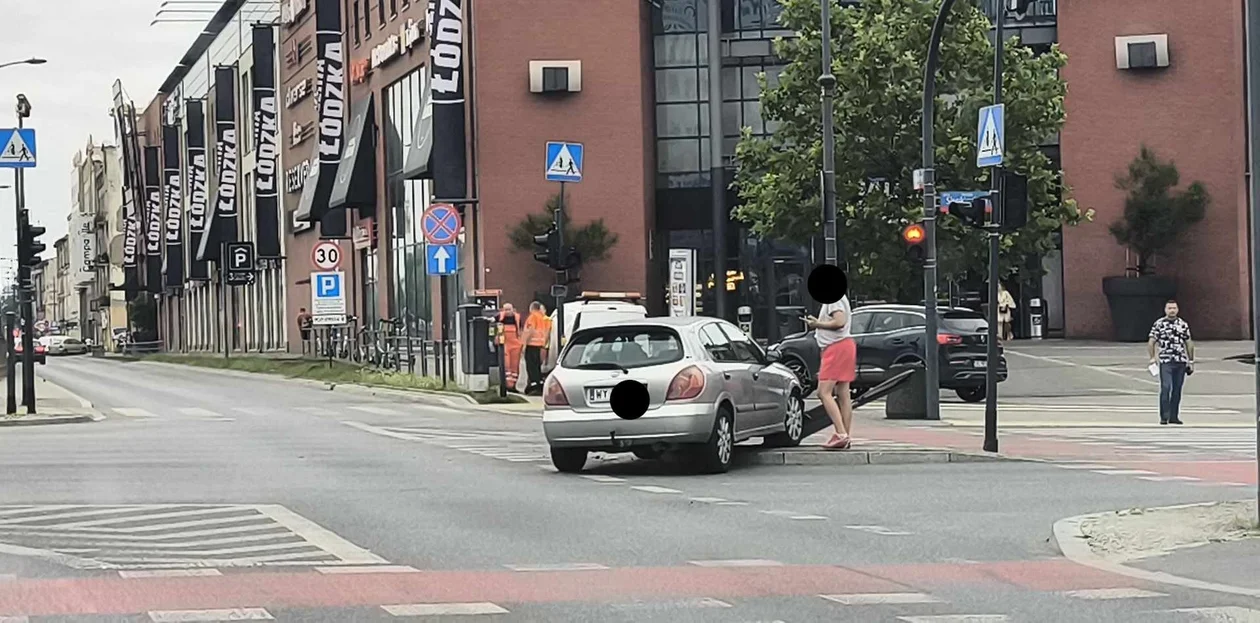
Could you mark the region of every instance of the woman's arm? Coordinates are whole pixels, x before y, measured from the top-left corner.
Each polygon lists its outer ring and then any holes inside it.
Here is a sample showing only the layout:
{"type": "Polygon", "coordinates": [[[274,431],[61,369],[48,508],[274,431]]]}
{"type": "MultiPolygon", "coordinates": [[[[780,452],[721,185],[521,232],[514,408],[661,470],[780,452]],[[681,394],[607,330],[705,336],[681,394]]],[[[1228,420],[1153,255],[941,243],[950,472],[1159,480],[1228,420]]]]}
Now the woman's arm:
{"type": "Polygon", "coordinates": [[[830,318],[824,319],[813,318],[812,316],[807,317],[806,324],[812,328],[819,328],[827,330],[838,330],[844,328],[847,324],[847,314],[841,310],[837,310],[832,313],[830,318]]]}

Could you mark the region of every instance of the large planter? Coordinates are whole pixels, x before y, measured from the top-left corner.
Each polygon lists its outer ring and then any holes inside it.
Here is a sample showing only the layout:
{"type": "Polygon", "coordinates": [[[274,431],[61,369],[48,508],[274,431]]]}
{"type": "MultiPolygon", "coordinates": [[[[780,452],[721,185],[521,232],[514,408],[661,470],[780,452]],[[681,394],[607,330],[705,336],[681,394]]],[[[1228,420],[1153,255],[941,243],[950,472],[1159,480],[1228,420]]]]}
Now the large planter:
{"type": "Polygon", "coordinates": [[[1103,289],[1109,304],[1115,339],[1121,342],[1142,342],[1147,341],[1152,324],[1163,315],[1166,302],[1176,296],[1176,283],[1168,277],[1151,275],[1138,277],[1113,276],[1103,278],[1103,289]]]}

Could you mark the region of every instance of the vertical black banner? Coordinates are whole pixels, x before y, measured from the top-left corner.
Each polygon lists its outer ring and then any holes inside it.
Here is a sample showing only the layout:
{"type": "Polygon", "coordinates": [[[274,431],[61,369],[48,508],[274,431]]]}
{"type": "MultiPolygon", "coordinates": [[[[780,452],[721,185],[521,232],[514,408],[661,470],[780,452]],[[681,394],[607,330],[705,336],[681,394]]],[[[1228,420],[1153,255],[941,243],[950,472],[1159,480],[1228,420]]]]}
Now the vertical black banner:
{"type": "Polygon", "coordinates": [[[162,127],[163,174],[164,250],[162,272],[164,276],[164,285],[167,290],[178,292],[184,285],[183,221],[182,199],[183,195],[180,170],[180,143],[178,118],[168,119],[170,123],[162,127]]]}
{"type": "Polygon", "coordinates": [[[238,137],[235,125],[235,82],[236,70],[234,66],[219,66],[215,68],[214,91],[215,102],[214,107],[216,141],[215,146],[215,159],[218,176],[215,199],[207,232],[200,240],[197,258],[214,262],[220,261],[223,243],[237,240],[238,153],[238,137]]]}
{"type": "Polygon", "coordinates": [[[347,217],[344,209],[330,210],[328,204],[341,156],[346,108],[345,57],[342,39],[341,0],[315,0],[316,45],[316,92],[318,116],[318,143],[316,147],[318,166],[313,166],[306,180],[296,216],[299,221],[320,222],[321,238],[343,238],[348,236],[347,217]]]}
{"type": "Polygon", "coordinates": [[[138,258],[140,239],[138,195],[136,184],[138,162],[132,151],[132,137],[135,131],[133,119],[129,112],[130,107],[120,82],[116,81],[114,85],[114,117],[123,169],[123,251],[122,264],[124,271],[124,282],[121,287],[128,301],[134,299],[139,289],[140,279],[138,258]]]}
{"type": "Polygon", "coordinates": [[[187,192],[189,197],[188,210],[189,280],[210,280],[210,271],[208,263],[197,258],[197,251],[200,241],[207,231],[209,222],[208,207],[209,202],[208,189],[208,164],[205,143],[205,126],[204,103],[199,100],[186,100],[186,156],[188,176],[187,192]]]}
{"type": "Polygon", "coordinates": [[[143,147],[143,154],[145,213],[145,287],[148,292],[158,294],[163,292],[162,273],[162,234],[161,169],[160,148],[154,145],[143,147]]]}
{"type": "Polygon", "coordinates": [[[279,203],[278,140],[278,110],[276,92],[275,51],[275,34],[272,25],[255,24],[252,29],[253,60],[252,83],[253,124],[255,153],[254,188],[255,198],[254,206],[256,233],[256,250],[258,258],[280,258],[281,252],[279,203]]]}
{"type": "Polygon", "coordinates": [[[429,64],[432,105],[433,146],[432,151],[432,176],[436,198],[445,200],[462,199],[467,197],[467,168],[465,128],[465,78],[463,52],[466,33],[463,0],[429,0],[427,21],[430,37],[430,60],[429,64]]]}

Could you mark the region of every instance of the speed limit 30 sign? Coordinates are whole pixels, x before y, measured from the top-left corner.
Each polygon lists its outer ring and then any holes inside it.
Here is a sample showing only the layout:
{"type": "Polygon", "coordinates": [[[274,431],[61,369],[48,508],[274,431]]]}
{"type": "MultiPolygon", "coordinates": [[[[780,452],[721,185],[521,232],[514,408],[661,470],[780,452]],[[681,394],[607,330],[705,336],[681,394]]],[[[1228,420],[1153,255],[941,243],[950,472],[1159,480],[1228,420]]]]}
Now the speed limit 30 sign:
{"type": "Polygon", "coordinates": [[[318,270],[327,271],[333,271],[339,268],[341,264],[341,251],[339,245],[333,241],[326,240],[320,242],[313,248],[311,257],[314,268],[318,270]]]}

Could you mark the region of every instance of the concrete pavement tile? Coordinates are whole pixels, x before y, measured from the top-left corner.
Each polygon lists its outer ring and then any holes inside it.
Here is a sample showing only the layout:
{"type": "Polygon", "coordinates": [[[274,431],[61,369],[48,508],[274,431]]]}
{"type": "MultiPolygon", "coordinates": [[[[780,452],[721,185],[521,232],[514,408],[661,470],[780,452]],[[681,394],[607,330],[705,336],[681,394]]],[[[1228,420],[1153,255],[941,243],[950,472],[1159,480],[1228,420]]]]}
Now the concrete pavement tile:
{"type": "Polygon", "coordinates": [[[926,463],[946,463],[950,460],[948,452],[934,451],[873,451],[868,453],[870,464],[903,464],[926,463]]]}

